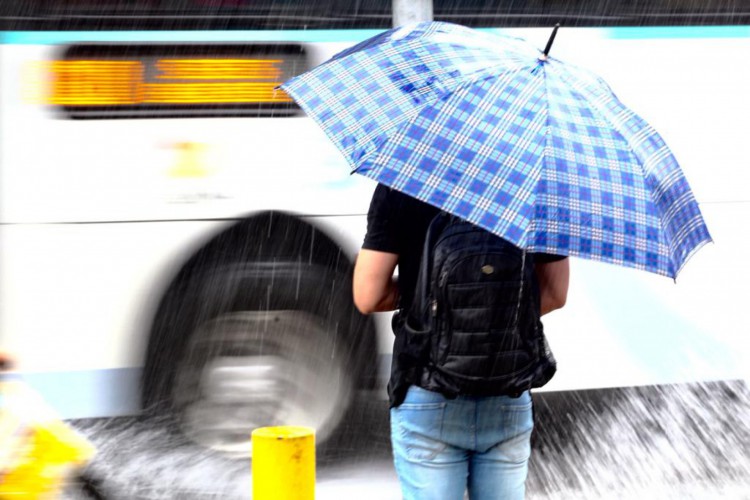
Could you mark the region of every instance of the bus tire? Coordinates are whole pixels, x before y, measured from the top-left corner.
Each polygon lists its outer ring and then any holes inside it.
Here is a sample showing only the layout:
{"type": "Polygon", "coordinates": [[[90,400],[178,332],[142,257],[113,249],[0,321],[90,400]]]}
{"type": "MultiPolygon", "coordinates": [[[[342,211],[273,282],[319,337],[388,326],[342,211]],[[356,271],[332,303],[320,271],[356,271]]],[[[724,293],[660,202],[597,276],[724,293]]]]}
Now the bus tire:
{"type": "Polygon", "coordinates": [[[338,425],[351,400],[355,377],[345,330],[357,324],[346,296],[351,290],[346,277],[320,266],[294,263],[237,263],[220,269],[210,269],[193,276],[164,302],[156,321],[160,349],[158,354],[150,353],[151,386],[167,387],[161,398],[168,401],[169,412],[181,433],[199,445],[233,456],[245,457],[251,454],[250,434],[253,429],[266,426],[297,425],[314,427],[318,443],[325,441],[338,425]],[[155,357],[165,361],[154,363],[155,357]],[[153,370],[160,365],[165,369],[153,370]]]}

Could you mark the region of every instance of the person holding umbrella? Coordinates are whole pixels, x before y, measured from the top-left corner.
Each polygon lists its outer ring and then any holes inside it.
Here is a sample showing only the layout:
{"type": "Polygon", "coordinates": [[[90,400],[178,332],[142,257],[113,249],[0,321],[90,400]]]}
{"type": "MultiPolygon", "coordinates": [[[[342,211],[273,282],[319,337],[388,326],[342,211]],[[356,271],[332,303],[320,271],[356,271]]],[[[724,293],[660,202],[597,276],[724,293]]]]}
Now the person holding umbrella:
{"type": "MultiPolygon", "coordinates": [[[[598,75],[548,56],[556,28],[543,51],[520,39],[484,33],[454,24],[435,22],[404,26],[375,36],[343,51],[321,65],[281,85],[338,147],[354,172],[379,183],[370,206],[366,239],[356,262],[353,283],[355,303],[363,313],[400,308],[394,320],[396,340],[390,388],[394,457],[406,498],[461,499],[467,487],[471,498],[523,498],[532,421],[529,388],[542,386],[553,374],[556,366],[539,328],[527,328],[542,315],[566,303],[569,269],[566,256],[575,256],[675,278],[689,258],[711,239],[695,197],[677,161],[659,134],[643,119],[624,105],[598,75]],[[497,283],[497,294],[473,285],[494,280],[496,270],[505,267],[501,259],[474,267],[475,279],[468,287],[440,288],[458,297],[462,308],[445,311],[425,294],[424,282],[447,286],[440,276],[419,267],[429,255],[442,258],[445,254],[432,249],[434,221],[444,220],[448,213],[448,229],[462,223],[461,230],[435,242],[458,241],[452,236],[465,232],[510,260],[519,272],[515,296],[520,323],[508,323],[521,334],[530,330],[539,341],[525,361],[523,378],[506,372],[507,393],[499,393],[481,377],[448,380],[456,373],[471,373],[476,365],[500,371],[504,364],[491,360],[491,352],[436,356],[477,335],[473,329],[431,344],[427,366],[423,361],[428,315],[441,336],[451,323],[443,318],[454,315],[464,322],[475,316],[496,319],[493,303],[513,289],[510,279],[497,283]],[[467,399],[461,391],[461,384],[479,389],[467,399]],[[491,461],[481,454],[495,450],[491,461]],[[398,265],[399,282],[391,277],[398,265]]],[[[492,345],[479,333],[479,345],[492,345]]]]}

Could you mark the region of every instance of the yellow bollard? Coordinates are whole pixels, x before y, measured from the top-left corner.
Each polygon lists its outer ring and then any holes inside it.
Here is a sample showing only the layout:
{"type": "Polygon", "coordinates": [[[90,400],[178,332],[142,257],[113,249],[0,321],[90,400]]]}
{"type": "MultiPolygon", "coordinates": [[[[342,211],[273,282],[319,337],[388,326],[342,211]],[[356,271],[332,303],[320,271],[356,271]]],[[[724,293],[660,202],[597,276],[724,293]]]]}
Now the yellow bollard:
{"type": "Polygon", "coordinates": [[[293,426],[260,427],[252,432],[252,491],[254,500],[313,500],[315,487],[315,448],[314,429],[306,427],[293,426]]]}

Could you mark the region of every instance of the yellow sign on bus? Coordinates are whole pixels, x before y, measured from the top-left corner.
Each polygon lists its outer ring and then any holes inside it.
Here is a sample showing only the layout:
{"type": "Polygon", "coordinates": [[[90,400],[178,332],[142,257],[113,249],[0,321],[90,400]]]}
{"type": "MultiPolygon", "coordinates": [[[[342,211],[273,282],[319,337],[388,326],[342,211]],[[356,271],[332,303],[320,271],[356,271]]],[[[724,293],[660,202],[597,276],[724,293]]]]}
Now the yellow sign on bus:
{"type": "Polygon", "coordinates": [[[281,83],[309,69],[305,44],[261,42],[256,43],[206,43],[134,44],[128,43],[96,44],[84,43],[67,46],[56,60],[31,64],[24,71],[23,95],[26,102],[53,105],[64,117],[90,119],[211,116],[235,117],[242,116],[291,116],[301,111],[287,94],[277,88],[281,83]]]}
{"type": "Polygon", "coordinates": [[[278,79],[283,75],[278,65],[284,60],[276,59],[159,59],[154,62],[152,82],[147,77],[148,67],[141,61],[85,60],[70,60],[56,61],[50,64],[50,89],[48,104],[71,106],[109,106],[147,104],[190,104],[291,102],[291,97],[275,88],[283,82],[278,79]]]}

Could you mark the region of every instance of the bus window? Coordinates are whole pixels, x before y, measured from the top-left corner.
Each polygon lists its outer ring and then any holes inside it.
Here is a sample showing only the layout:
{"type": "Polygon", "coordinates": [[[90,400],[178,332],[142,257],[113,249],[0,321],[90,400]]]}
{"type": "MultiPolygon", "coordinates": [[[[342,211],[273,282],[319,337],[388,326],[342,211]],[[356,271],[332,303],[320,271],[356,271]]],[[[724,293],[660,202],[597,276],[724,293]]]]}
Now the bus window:
{"type": "MultiPolygon", "coordinates": [[[[231,29],[311,29],[390,28],[392,23],[392,0],[351,1],[347,0],[232,0],[77,0],[73,1],[25,0],[0,3],[0,17],[13,18],[14,29],[50,29],[71,30],[88,29],[94,21],[98,29],[214,30],[231,29]]],[[[433,0],[434,19],[468,25],[473,27],[552,26],[559,22],[563,27],[584,26],[727,25],[748,24],[750,0],[705,0],[698,2],[691,0],[633,0],[618,2],[604,2],[561,0],[491,1],[481,0],[433,0]]]]}

